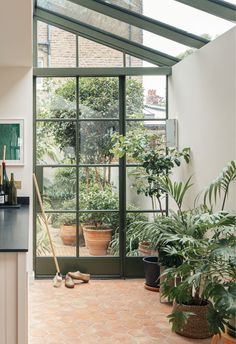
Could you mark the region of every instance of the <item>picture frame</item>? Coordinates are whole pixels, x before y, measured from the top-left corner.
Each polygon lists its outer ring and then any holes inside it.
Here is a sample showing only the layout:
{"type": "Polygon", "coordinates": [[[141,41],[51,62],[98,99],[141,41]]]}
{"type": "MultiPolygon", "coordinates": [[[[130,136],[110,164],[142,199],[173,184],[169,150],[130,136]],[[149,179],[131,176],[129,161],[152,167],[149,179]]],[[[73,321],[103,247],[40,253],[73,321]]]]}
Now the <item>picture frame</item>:
{"type": "Polygon", "coordinates": [[[0,163],[3,159],[4,145],[6,146],[6,158],[5,156],[6,165],[24,165],[24,119],[4,119],[0,118],[0,163]]]}

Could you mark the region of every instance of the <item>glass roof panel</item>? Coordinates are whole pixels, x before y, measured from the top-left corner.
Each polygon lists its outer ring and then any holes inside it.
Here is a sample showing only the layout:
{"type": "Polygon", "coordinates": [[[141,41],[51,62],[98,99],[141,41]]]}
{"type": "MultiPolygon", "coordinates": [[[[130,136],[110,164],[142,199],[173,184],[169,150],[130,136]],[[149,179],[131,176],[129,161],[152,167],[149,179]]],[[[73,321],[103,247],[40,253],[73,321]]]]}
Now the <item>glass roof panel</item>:
{"type": "Polygon", "coordinates": [[[236,0],[230,0],[224,1],[222,0],[222,2],[230,3],[234,5],[236,5],[236,0]]]}
{"type": "Polygon", "coordinates": [[[132,42],[139,43],[146,47],[152,48],[173,56],[177,56],[185,51],[189,48],[187,46],[159,36],[139,28],[117,20],[108,16],[98,13],[92,10],[86,8],[82,6],[77,5],[67,0],[38,0],[38,6],[45,8],[59,14],[64,15],[73,19],[78,20],[84,23],[120,36],[120,37],[128,39],[132,42]]]}
{"type": "MultiPolygon", "coordinates": [[[[223,34],[235,25],[231,22],[186,5],[174,0],[143,0],[143,7],[141,11],[141,0],[105,0],[105,2],[119,6],[144,15],[151,18],[165,23],[200,36],[207,33],[213,40],[216,36],[223,34]]],[[[235,4],[236,0],[226,1],[235,4]]]]}

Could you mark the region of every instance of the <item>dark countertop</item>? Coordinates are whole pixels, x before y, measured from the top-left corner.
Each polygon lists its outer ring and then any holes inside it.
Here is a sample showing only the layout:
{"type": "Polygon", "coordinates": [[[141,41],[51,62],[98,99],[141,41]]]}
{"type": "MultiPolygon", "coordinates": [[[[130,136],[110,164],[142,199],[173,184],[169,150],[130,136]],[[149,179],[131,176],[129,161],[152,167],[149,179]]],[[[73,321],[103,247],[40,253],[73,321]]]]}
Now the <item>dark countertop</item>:
{"type": "Polygon", "coordinates": [[[28,244],[29,222],[29,205],[21,205],[21,208],[12,208],[0,209],[0,252],[28,252],[28,244]]]}

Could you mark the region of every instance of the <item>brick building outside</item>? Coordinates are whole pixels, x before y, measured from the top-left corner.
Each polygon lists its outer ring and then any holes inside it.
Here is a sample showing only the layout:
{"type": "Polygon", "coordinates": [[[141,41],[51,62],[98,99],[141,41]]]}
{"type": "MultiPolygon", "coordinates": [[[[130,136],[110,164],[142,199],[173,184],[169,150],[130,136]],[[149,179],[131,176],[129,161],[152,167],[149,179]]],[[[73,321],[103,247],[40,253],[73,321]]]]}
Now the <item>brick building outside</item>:
{"type": "MultiPolygon", "coordinates": [[[[130,67],[142,67],[143,61],[133,57],[126,55],[119,51],[110,48],[106,46],[87,39],[80,36],[78,38],[78,42],[76,42],[77,37],[73,34],[42,22],[38,22],[38,67],[113,67],[121,67],[125,66],[130,67]]],[[[66,9],[66,14],[85,23],[102,29],[114,33],[132,41],[143,44],[143,35],[142,30],[138,28],[103,15],[80,6],[76,6],[72,3],[68,8],[68,3],[66,9]]],[[[142,0],[132,0],[132,6],[137,12],[142,13],[142,0]]],[[[59,0],[56,6],[49,9],[61,12],[62,10],[63,0],[59,0]]],[[[118,6],[120,1],[124,8],[124,0],[119,0],[115,2],[118,6]]],[[[129,7],[127,2],[127,9],[129,7]]]]}

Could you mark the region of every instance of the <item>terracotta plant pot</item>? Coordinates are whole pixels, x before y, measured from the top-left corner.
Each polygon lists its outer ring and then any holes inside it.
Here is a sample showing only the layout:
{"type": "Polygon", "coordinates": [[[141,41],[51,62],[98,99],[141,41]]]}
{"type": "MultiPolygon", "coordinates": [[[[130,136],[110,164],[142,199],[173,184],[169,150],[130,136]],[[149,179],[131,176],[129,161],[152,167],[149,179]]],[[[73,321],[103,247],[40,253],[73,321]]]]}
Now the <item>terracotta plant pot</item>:
{"type": "Polygon", "coordinates": [[[89,229],[96,229],[96,226],[88,223],[81,223],[80,228],[81,226],[83,235],[86,248],[88,248],[87,235],[86,229],[88,228],[89,229]]]}
{"type": "Polygon", "coordinates": [[[102,256],[107,254],[107,249],[112,237],[112,229],[106,227],[99,229],[93,229],[97,227],[85,226],[87,227],[83,227],[83,231],[85,236],[85,241],[89,250],[89,254],[91,255],[98,256],[102,256]]]}
{"type": "Polygon", "coordinates": [[[74,224],[72,225],[61,225],[60,228],[60,237],[63,242],[64,245],[68,245],[73,246],[76,244],[76,225],[74,224]]]}
{"type": "Polygon", "coordinates": [[[204,305],[187,305],[174,303],[173,311],[174,310],[175,310],[194,313],[196,315],[191,315],[188,319],[186,324],[183,328],[182,330],[175,332],[183,336],[196,339],[203,339],[208,338],[212,336],[207,318],[207,314],[209,310],[210,307],[212,306],[210,302],[206,302],[206,304],[204,305]]]}
{"type": "Polygon", "coordinates": [[[158,256],[158,252],[150,248],[150,243],[148,242],[140,242],[139,245],[138,249],[139,253],[139,256],[158,256]]]}

